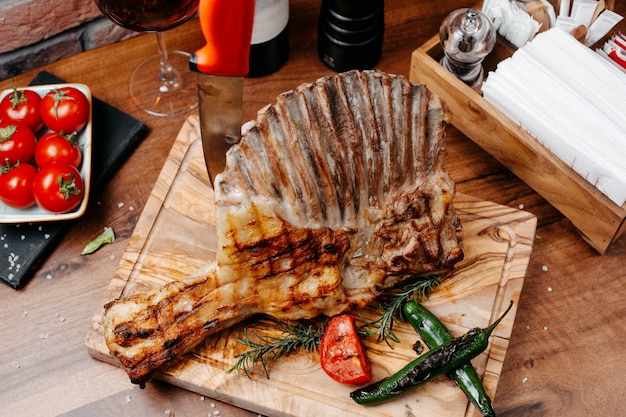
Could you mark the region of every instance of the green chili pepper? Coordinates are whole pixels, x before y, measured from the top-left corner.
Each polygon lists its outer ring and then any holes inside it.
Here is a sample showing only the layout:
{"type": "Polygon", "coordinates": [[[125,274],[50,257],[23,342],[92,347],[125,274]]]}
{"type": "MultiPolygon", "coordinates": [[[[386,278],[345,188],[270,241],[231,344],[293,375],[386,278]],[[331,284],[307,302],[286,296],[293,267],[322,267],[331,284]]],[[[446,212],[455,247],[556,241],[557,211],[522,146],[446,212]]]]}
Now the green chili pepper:
{"type": "MultiPolygon", "coordinates": [[[[403,310],[404,315],[420,336],[429,349],[433,349],[453,340],[454,338],[442,322],[432,313],[416,301],[412,300],[404,305],[403,310]]],[[[496,417],[491,400],[485,391],[481,381],[471,363],[467,363],[452,371],[447,373],[447,376],[451,378],[461,389],[470,401],[481,413],[484,417],[496,417]]]]}
{"type": "Polygon", "coordinates": [[[396,373],[382,380],[351,392],[350,396],[356,403],[364,405],[372,405],[386,402],[418,387],[438,376],[452,371],[467,363],[485,350],[488,346],[489,337],[495,328],[510,310],[513,305],[512,301],[506,311],[492,324],[485,329],[477,328],[471,329],[464,335],[454,339],[418,357],[396,373]]]}

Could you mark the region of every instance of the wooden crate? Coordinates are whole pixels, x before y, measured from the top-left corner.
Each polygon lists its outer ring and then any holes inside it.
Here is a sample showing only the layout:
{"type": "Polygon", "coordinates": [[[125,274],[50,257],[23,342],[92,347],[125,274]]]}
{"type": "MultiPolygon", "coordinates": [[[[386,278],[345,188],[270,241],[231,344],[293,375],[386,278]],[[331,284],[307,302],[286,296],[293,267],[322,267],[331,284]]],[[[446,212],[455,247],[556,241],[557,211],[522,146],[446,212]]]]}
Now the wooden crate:
{"type": "MultiPolygon", "coordinates": [[[[626,231],[626,205],[620,206],[614,203],[529,134],[480,95],[443,68],[439,63],[443,52],[437,35],[413,52],[411,60],[410,80],[423,84],[446,101],[452,112],[452,124],[519,177],[571,221],[586,241],[601,254],[605,253],[612,243],[626,231]]],[[[494,70],[498,62],[512,55],[512,50],[505,41],[499,40],[494,50],[484,62],[485,71],[494,70]]]]}

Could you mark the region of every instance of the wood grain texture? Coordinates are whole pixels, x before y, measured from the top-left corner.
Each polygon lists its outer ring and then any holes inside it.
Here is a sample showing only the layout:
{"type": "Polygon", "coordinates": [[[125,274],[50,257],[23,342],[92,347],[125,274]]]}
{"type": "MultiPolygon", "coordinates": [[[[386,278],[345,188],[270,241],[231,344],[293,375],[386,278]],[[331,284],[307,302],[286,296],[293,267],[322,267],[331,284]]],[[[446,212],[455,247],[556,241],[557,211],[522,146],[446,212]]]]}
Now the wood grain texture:
{"type": "MultiPolygon", "coordinates": [[[[201,265],[215,258],[215,238],[213,196],[203,159],[197,117],[191,115],[180,131],[106,294],[106,301],[159,287],[168,281],[182,278],[195,272],[201,265]]],[[[170,383],[251,410],[273,416],[302,416],[315,407],[324,417],[342,416],[346,411],[355,416],[369,416],[372,410],[355,404],[348,395],[353,388],[332,382],[321,370],[317,353],[299,353],[272,363],[269,369],[270,378],[266,379],[261,368],[255,369],[251,378],[225,373],[234,363],[234,356],[243,348],[235,339],[243,337],[243,327],[247,326],[260,334],[271,334],[274,328],[262,320],[240,325],[209,338],[191,353],[157,376],[170,383]]],[[[517,305],[533,245],[537,217],[532,214],[459,194],[454,203],[463,224],[462,242],[466,257],[457,267],[453,276],[442,284],[425,304],[444,321],[456,336],[474,327],[485,327],[499,315],[512,299],[517,305]]],[[[453,382],[442,378],[397,401],[375,407],[378,416],[395,416],[407,409],[424,416],[472,416],[475,412],[453,382]]],[[[372,364],[374,379],[380,379],[398,370],[416,356],[411,347],[417,338],[415,331],[406,323],[395,329],[402,342],[392,348],[373,339],[365,341],[372,364]]],[[[515,316],[514,310],[497,329],[490,348],[474,361],[490,394],[495,394],[515,316]]],[[[87,347],[94,357],[112,363],[102,336],[101,312],[97,312],[86,338],[87,347]]],[[[368,309],[358,312],[369,318],[375,317],[373,311],[368,309]]]]}

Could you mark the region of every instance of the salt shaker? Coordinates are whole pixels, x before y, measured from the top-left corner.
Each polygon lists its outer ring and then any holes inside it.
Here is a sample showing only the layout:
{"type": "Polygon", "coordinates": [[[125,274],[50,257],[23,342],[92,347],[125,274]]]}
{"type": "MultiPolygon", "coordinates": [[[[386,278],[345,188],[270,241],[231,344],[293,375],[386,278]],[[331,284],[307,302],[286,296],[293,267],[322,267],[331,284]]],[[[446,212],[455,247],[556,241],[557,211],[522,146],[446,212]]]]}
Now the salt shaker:
{"type": "Polygon", "coordinates": [[[439,33],[440,39],[444,52],[444,56],[441,61],[441,65],[465,83],[474,89],[480,89],[484,76],[482,61],[493,50],[496,40],[496,31],[490,19],[483,13],[472,8],[463,8],[451,12],[442,22],[439,33]]]}

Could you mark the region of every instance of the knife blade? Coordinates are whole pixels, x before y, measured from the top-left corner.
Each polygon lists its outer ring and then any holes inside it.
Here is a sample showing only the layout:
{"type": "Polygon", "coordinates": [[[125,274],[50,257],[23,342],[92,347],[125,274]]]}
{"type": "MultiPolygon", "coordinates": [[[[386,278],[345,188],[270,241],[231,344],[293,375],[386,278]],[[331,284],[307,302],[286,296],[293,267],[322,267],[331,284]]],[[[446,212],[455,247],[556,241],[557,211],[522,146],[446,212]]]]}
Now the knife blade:
{"type": "Polygon", "coordinates": [[[243,77],[248,73],[249,67],[248,63],[254,15],[255,0],[200,0],[198,13],[202,32],[207,44],[191,55],[189,65],[191,70],[197,72],[197,89],[203,152],[211,184],[214,184],[215,176],[224,170],[226,162],[226,152],[233,144],[238,142],[241,134],[241,112],[243,93],[243,77]]]}

